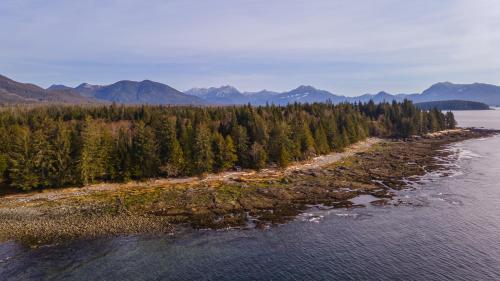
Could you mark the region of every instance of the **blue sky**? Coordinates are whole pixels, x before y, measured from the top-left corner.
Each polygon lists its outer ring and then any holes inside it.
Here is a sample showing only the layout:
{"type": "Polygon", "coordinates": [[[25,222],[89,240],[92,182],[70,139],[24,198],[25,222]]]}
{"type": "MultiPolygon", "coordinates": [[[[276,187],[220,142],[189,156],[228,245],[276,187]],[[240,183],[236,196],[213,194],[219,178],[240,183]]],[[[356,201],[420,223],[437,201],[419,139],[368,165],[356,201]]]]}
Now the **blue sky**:
{"type": "Polygon", "coordinates": [[[182,0],[178,1],[100,0],[1,0],[0,5],[0,73],[19,81],[31,82],[45,87],[51,84],[63,84],[74,86],[81,83],[108,84],[124,79],[135,80],[149,79],[165,83],[182,90],[194,87],[218,86],[230,84],[244,91],[253,91],[263,89],[282,91],[304,84],[351,96],[383,90],[393,93],[418,93],[437,81],[449,81],[459,83],[482,82],[500,85],[500,0],[372,0],[342,1],[330,0],[300,1],[222,0],[204,1],[182,0]]]}

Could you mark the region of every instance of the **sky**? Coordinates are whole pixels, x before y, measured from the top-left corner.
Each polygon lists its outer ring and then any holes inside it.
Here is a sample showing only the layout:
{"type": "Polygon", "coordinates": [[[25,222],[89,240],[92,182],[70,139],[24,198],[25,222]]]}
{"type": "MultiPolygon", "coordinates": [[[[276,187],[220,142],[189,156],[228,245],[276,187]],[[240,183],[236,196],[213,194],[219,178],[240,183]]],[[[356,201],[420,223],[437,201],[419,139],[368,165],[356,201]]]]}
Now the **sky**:
{"type": "Polygon", "coordinates": [[[301,85],[309,85],[335,93],[351,96],[382,91],[393,93],[418,93],[437,82],[448,81],[459,83],[483,82],[500,85],[500,0],[494,0],[317,0],[313,1],[279,0],[174,0],[81,0],[77,1],[57,0],[0,0],[0,73],[17,81],[33,83],[45,87],[55,84],[74,86],[84,82],[95,84],[110,84],[119,80],[152,80],[164,83],[181,90],[197,87],[232,85],[243,91],[273,90],[286,91],[301,85]]]}

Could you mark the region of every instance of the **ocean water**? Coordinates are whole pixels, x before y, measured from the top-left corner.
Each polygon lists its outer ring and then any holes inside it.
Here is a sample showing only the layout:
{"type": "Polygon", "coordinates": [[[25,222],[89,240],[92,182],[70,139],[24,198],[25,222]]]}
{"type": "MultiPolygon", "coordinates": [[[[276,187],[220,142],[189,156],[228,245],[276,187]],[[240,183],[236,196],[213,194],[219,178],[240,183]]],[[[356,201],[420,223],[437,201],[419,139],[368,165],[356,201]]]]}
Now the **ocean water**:
{"type": "MultiPolygon", "coordinates": [[[[70,241],[63,244],[32,249],[12,242],[0,244],[0,280],[500,280],[500,135],[490,138],[471,140],[451,145],[447,148],[455,152],[448,160],[448,172],[428,174],[422,178],[421,183],[399,193],[396,199],[401,205],[377,207],[369,203],[375,199],[367,195],[356,198],[356,203],[366,207],[347,209],[328,209],[320,206],[312,208],[292,222],[262,230],[258,229],[207,230],[199,231],[187,229],[175,235],[157,237],[143,236],[132,236],[84,241],[70,241]]],[[[500,129],[500,111],[466,111],[455,113],[461,126],[479,126],[500,129]]]]}

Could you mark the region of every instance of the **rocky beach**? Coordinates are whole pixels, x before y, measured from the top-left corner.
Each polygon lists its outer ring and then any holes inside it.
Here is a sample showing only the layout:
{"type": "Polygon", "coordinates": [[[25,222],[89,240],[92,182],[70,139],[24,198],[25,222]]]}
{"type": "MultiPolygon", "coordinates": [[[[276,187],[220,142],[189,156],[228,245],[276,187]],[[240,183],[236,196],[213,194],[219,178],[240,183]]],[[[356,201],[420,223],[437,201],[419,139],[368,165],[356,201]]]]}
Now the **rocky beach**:
{"type": "Polygon", "coordinates": [[[209,175],[203,178],[167,179],[121,184],[102,184],[88,187],[56,189],[17,194],[5,195],[0,198],[0,241],[14,240],[31,245],[49,244],[68,239],[96,237],[143,233],[154,234],[175,232],[177,228],[186,225],[199,228],[253,227],[264,228],[294,219],[300,212],[314,205],[326,208],[345,208],[358,207],[355,198],[361,195],[369,195],[377,198],[371,204],[379,206],[405,204],[392,199],[396,192],[419,180],[420,176],[430,172],[448,169],[441,159],[454,152],[445,149],[448,144],[474,138],[488,137],[498,132],[491,130],[469,129],[456,129],[403,140],[371,139],[349,148],[344,152],[318,157],[305,163],[297,163],[285,170],[271,169],[256,171],[231,172],[218,175],[209,175]]]}

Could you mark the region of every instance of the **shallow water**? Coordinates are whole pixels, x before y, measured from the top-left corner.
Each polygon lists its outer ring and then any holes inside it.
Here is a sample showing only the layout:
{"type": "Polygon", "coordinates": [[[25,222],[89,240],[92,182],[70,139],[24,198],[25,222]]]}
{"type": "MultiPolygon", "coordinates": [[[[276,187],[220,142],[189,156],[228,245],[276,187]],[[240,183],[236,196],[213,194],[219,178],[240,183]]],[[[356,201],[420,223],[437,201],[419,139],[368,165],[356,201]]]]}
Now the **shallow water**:
{"type": "MultiPolygon", "coordinates": [[[[251,229],[242,230],[198,231],[189,230],[175,235],[159,237],[134,236],[86,241],[74,241],[59,245],[32,249],[13,243],[0,244],[0,280],[59,280],[63,279],[82,280],[309,280],[500,280],[500,136],[490,138],[466,141],[448,147],[456,153],[448,159],[449,172],[428,174],[410,189],[400,192],[395,200],[400,206],[371,206],[372,197],[358,197],[355,203],[366,206],[349,209],[331,209],[318,206],[299,216],[293,222],[263,230],[251,229]]],[[[500,129],[500,111],[477,112],[456,112],[460,126],[480,126],[500,129]]]]}

